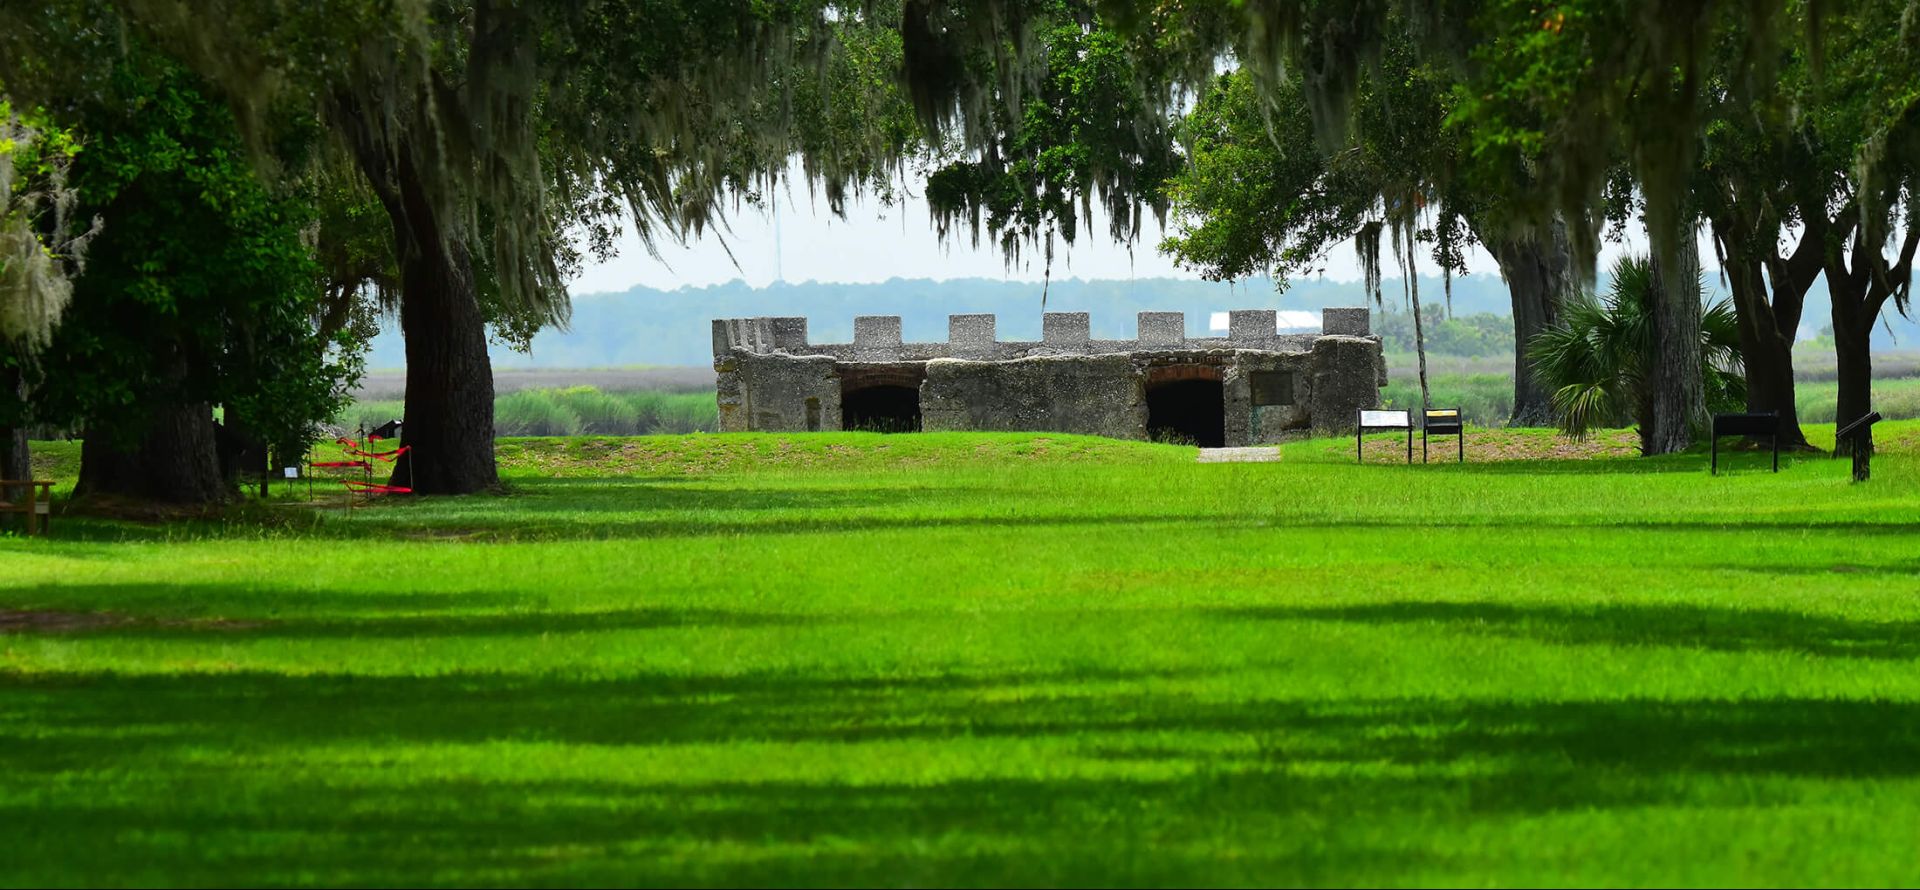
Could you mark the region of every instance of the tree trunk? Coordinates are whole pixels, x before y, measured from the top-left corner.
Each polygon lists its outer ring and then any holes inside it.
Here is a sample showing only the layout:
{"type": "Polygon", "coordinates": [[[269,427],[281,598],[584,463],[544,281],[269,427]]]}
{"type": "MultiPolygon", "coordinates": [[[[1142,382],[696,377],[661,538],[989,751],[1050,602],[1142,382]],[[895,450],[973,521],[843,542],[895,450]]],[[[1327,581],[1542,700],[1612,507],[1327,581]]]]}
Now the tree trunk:
{"type": "Polygon", "coordinates": [[[25,427],[0,427],[0,479],[20,481],[32,478],[30,448],[25,427]]]}
{"type": "Polygon", "coordinates": [[[1510,294],[1515,332],[1515,357],[1513,407],[1510,426],[1551,426],[1555,423],[1550,394],[1538,380],[1525,352],[1533,338],[1558,322],[1560,309],[1572,285],[1571,256],[1564,222],[1555,219],[1548,242],[1537,238],[1496,238],[1484,241],[1501,269],[1510,294]]]}
{"type": "Polygon", "coordinates": [[[1700,341],[1699,270],[1697,248],[1689,239],[1680,249],[1671,252],[1677,265],[1656,248],[1653,258],[1657,303],[1652,314],[1653,332],[1653,361],[1647,377],[1650,388],[1650,429],[1643,430],[1644,452],[1651,455],[1682,452],[1692,443],[1695,428],[1706,419],[1700,341]]]}
{"type": "MultiPolygon", "coordinates": [[[[1778,411],[1781,419],[1779,439],[1782,449],[1806,450],[1810,448],[1798,422],[1792,362],[1792,343],[1791,328],[1783,334],[1780,318],[1775,314],[1759,261],[1729,259],[1725,267],[1738,327],[1743,368],[1747,385],[1746,409],[1750,412],[1778,411]]],[[[1797,326],[1797,311],[1793,323],[1797,326]]]]}
{"type": "MultiPolygon", "coordinates": [[[[0,480],[28,480],[32,478],[30,450],[25,426],[8,426],[0,423],[0,480]]],[[[0,393],[4,393],[4,400],[25,404],[25,390],[19,369],[9,366],[0,366],[0,393]]]]}
{"type": "Polygon", "coordinates": [[[425,190],[418,166],[428,151],[370,121],[352,98],[339,96],[337,113],[352,142],[357,162],[391,218],[401,276],[400,316],[407,357],[406,412],[401,442],[410,450],[396,462],[391,483],[424,494],[467,494],[491,488],[498,482],[493,446],[493,381],[486,339],[486,322],[479,305],[470,256],[458,232],[448,227],[441,208],[425,190]]]}
{"type": "Polygon", "coordinates": [[[392,481],[422,494],[468,494],[498,485],[494,451],[494,390],[484,325],[464,247],[453,243],[443,252],[431,245],[420,245],[403,264],[403,295],[400,312],[408,365],[402,442],[411,450],[396,462],[392,481]]]}
{"type": "Polygon", "coordinates": [[[215,504],[224,501],[229,492],[219,470],[211,406],[204,403],[159,408],[141,440],[131,448],[122,448],[109,437],[88,435],[83,440],[81,473],[75,489],[75,497],[116,496],[187,505],[215,504]]]}
{"type": "MultiPolygon", "coordinates": [[[[25,426],[10,426],[0,423],[0,480],[24,481],[33,479],[30,449],[25,426]]],[[[14,401],[18,404],[24,404],[25,388],[18,368],[0,364],[0,401],[14,401]]],[[[25,517],[14,514],[0,515],[0,530],[11,528],[25,530],[25,517]]],[[[0,493],[0,499],[17,501],[24,496],[35,493],[18,489],[9,489],[0,493]]],[[[0,349],[5,347],[4,341],[0,341],[0,349]]]]}
{"type": "MultiPolygon", "coordinates": [[[[1837,369],[1836,429],[1852,422],[1872,410],[1872,389],[1871,332],[1877,312],[1868,313],[1863,306],[1864,295],[1846,292],[1846,284],[1835,286],[1830,280],[1830,289],[1837,369]]],[[[1836,455],[1853,455],[1855,442],[1863,445],[1869,455],[1874,449],[1869,429],[1864,435],[1836,445],[1836,455]]]]}

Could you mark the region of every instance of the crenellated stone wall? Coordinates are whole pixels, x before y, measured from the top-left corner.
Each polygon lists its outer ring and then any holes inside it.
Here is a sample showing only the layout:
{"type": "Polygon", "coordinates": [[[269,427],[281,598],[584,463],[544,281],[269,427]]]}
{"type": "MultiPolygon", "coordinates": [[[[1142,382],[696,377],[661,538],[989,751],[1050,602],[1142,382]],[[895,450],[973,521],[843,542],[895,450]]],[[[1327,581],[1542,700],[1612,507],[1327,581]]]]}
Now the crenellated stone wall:
{"type": "Polygon", "coordinates": [[[1092,340],[1088,313],[1045,312],[1040,341],[1000,341],[995,315],[952,314],[945,343],[904,343],[899,316],[856,316],[852,343],[810,344],[805,317],[777,317],[714,320],[713,337],[721,431],[831,431],[878,417],[916,428],[928,430],[1008,430],[1080,433],[1140,439],[1172,431],[1205,444],[1245,445],[1280,441],[1312,429],[1330,433],[1351,430],[1358,409],[1376,407],[1386,368],[1366,309],[1326,309],[1321,334],[1277,334],[1275,310],[1233,310],[1227,337],[1187,338],[1183,312],[1139,312],[1135,340],[1092,340]],[[1170,427],[1168,417],[1197,415],[1170,427]]]}

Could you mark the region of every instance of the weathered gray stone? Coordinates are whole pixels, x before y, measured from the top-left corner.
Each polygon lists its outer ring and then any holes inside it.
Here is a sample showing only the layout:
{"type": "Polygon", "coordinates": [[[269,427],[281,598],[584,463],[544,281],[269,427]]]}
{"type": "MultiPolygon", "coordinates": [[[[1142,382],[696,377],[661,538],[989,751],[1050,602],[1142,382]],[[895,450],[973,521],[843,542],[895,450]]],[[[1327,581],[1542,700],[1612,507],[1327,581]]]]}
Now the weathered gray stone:
{"type": "Polygon", "coordinates": [[[1049,312],[1043,314],[1043,342],[1048,346],[1085,348],[1090,342],[1090,318],[1087,312],[1049,312]]]}
{"type": "Polygon", "coordinates": [[[771,331],[771,345],[773,349],[781,351],[796,351],[807,347],[807,319],[803,317],[775,317],[768,319],[771,331]]]}
{"type": "MultiPolygon", "coordinates": [[[[926,430],[1026,430],[1083,433],[1138,439],[1149,437],[1149,393],[1176,381],[1218,382],[1220,437],[1227,446],[1266,444],[1305,434],[1309,428],[1330,432],[1350,431],[1355,411],[1376,405],[1384,378],[1384,360],[1377,336],[1274,335],[1272,309],[1232,312],[1231,337],[1186,339],[1181,313],[1141,313],[1138,340],[1091,340],[1088,313],[1046,313],[1043,342],[997,342],[992,315],[951,315],[947,343],[902,343],[897,315],[856,318],[853,344],[808,344],[805,319],[789,317],[716,320],[712,327],[720,430],[726,431],[839,429],[849,393],[861,393],[863,416],[873,410],[876,387],[913,394],[901,410],[917,412],[926,430]]],[[[1183,398],[1207,398],[1207,387],[1186,385],[1183,398]]],[[[1352,329],[1356,319],[1350,315],[1323,323],[1352,329]]]]}
{"type": "Polygon", "coordinates": [[[896,347],[902,345],[901,316],[856,316],[854,320],[854,346],[859,347],[896,347]]]}
{"type": "Polygon", "coordinates": [[[949,316],[949,339],[950,354],[955,357],[966,358],[992,358],[996,344],[996,316],[992,314],[956,314],[949,316]]]}
{"type": "Polygon", "coordinates": [[[1105,355],[1037,357],[1007,361],[982,362],[946,359],[927,362],[927,378],[921,389],[922,423],[926,431],[959,430],[1036,431],[1086,434],[1138,439],[1145,438],[1146,416],[1139,371],[1126,353],[1105,355]]]}
{"type": "Polygon", "coordinates": [[[737,430],[743,422],[746,429],[760,431],[801,432],[840,428],[841,390],[836,360],[830,356],[808,356],[738,353],[723,361],[730,362],[738,385],[730,407],[726,394],[721,397],[721,428],[725,431],[737,430]],[[729,421],[729,413],[740,419],[729,421]]]}
{"type": "Polygon", "coordinates": [[[1311,411],[1313,430],[1329,434],[1344,434],[1352,431],[1357,423],[1357,411],[1378,407],[1379,386],[1372,372],[1379,362],[1380,344],[1371,338],[1324,336],[1315,341],[1312,354],[1313,372],[1311,411]]]}
{"type": "Polygon", "coordinates": [[[1334,307],[1322,309],[1323,320],[1322,331],[1323,335],[1331,335],[1364,337],[1370,334],[1370,310],[1364,307],[1334,307]]]}
{"type": "Polygon", "coordinates": [[[1142,346],[1179,345],[1185,343],[1185,316],[1183,312],[1166,312],[1144,311],[1137,314],[1137,341],[1142,346]]]}
{"type": "Polygon", "coordinates": [[[1263,309],[1261,310],[1234,310],[1229,312],[1229,339],[1237,343],[1260,343],[1273,340],[1277,335],[1277,310],[1263,309]]]}

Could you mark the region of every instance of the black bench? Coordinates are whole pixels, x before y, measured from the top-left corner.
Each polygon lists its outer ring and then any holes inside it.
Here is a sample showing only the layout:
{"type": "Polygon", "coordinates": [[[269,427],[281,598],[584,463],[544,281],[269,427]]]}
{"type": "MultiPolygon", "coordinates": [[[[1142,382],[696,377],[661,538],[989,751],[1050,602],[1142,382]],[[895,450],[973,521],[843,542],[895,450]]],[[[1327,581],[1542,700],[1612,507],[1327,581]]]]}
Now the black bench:
{"type": "Polygon", "coordinates": [[[1425,411],[1422,432],[1422,452],[1423,464],[1428,460],[1428,436],[1454,436],[1457,440],[1457,462],[1464,462],[1464,423],[1461,410],[1457,408],[1449,409],[1430,409],[1425,411]]]}
{"type": "Polygon", "coordinates": [[[1769,436],[1772,444],[1772,471],[1777,473],[1779,464],[1779,434],[1780,414],[1776,412],[1717,414],[1711,418],[1711,472],[1717,475],[1717,446],[1719,438],[1726,436],[1769,436]]]}
{"type": "Polygon", "coordinates": [[[1853,459],[1852,477],[1855,482],[1869,481],[1870,473],[1871,448],[1867,447],[1867,438],[1873,425],[1884,418],[1878,411],[1871,411],[1837,431],[1835,455],[1839,454],[1840,450],[1837,444],[1852,438],[1857,439],[1851,451],[1853,459]]]}
{"type": "Polygon", "coordinates": [[[1356,459],[1360,462],[1364,462],[1362,443],[1362,436],[1369,431],[1404,431],[1406,435],[1407,462],[1411,464],[1412,442],[1412,427],[1411,412],[1403,410],[1385,410],[1361,409],[1358,413],[1358,420],[1356,430],[1356,459]]]}

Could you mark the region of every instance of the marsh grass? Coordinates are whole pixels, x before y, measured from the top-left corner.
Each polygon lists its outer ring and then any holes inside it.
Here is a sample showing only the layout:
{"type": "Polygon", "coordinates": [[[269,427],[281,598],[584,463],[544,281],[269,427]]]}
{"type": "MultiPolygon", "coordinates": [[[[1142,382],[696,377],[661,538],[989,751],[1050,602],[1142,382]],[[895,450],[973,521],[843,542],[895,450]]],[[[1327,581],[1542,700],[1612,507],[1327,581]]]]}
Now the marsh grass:
{"type": "MultiPolygon", "coordinates": [[[[504,437],[596,435],[630,436],[711,432],[717,429],[718,419],[714,393],[649,390],[606,392],[588,384],[561,388],[526,388],[505,392],[495,399],[495,434],[504,437]]],[[[404,402],[396,399],[354,402],[334,420],[336,424],[347,429],[375,427],[405,415],[404,402]]]]}

